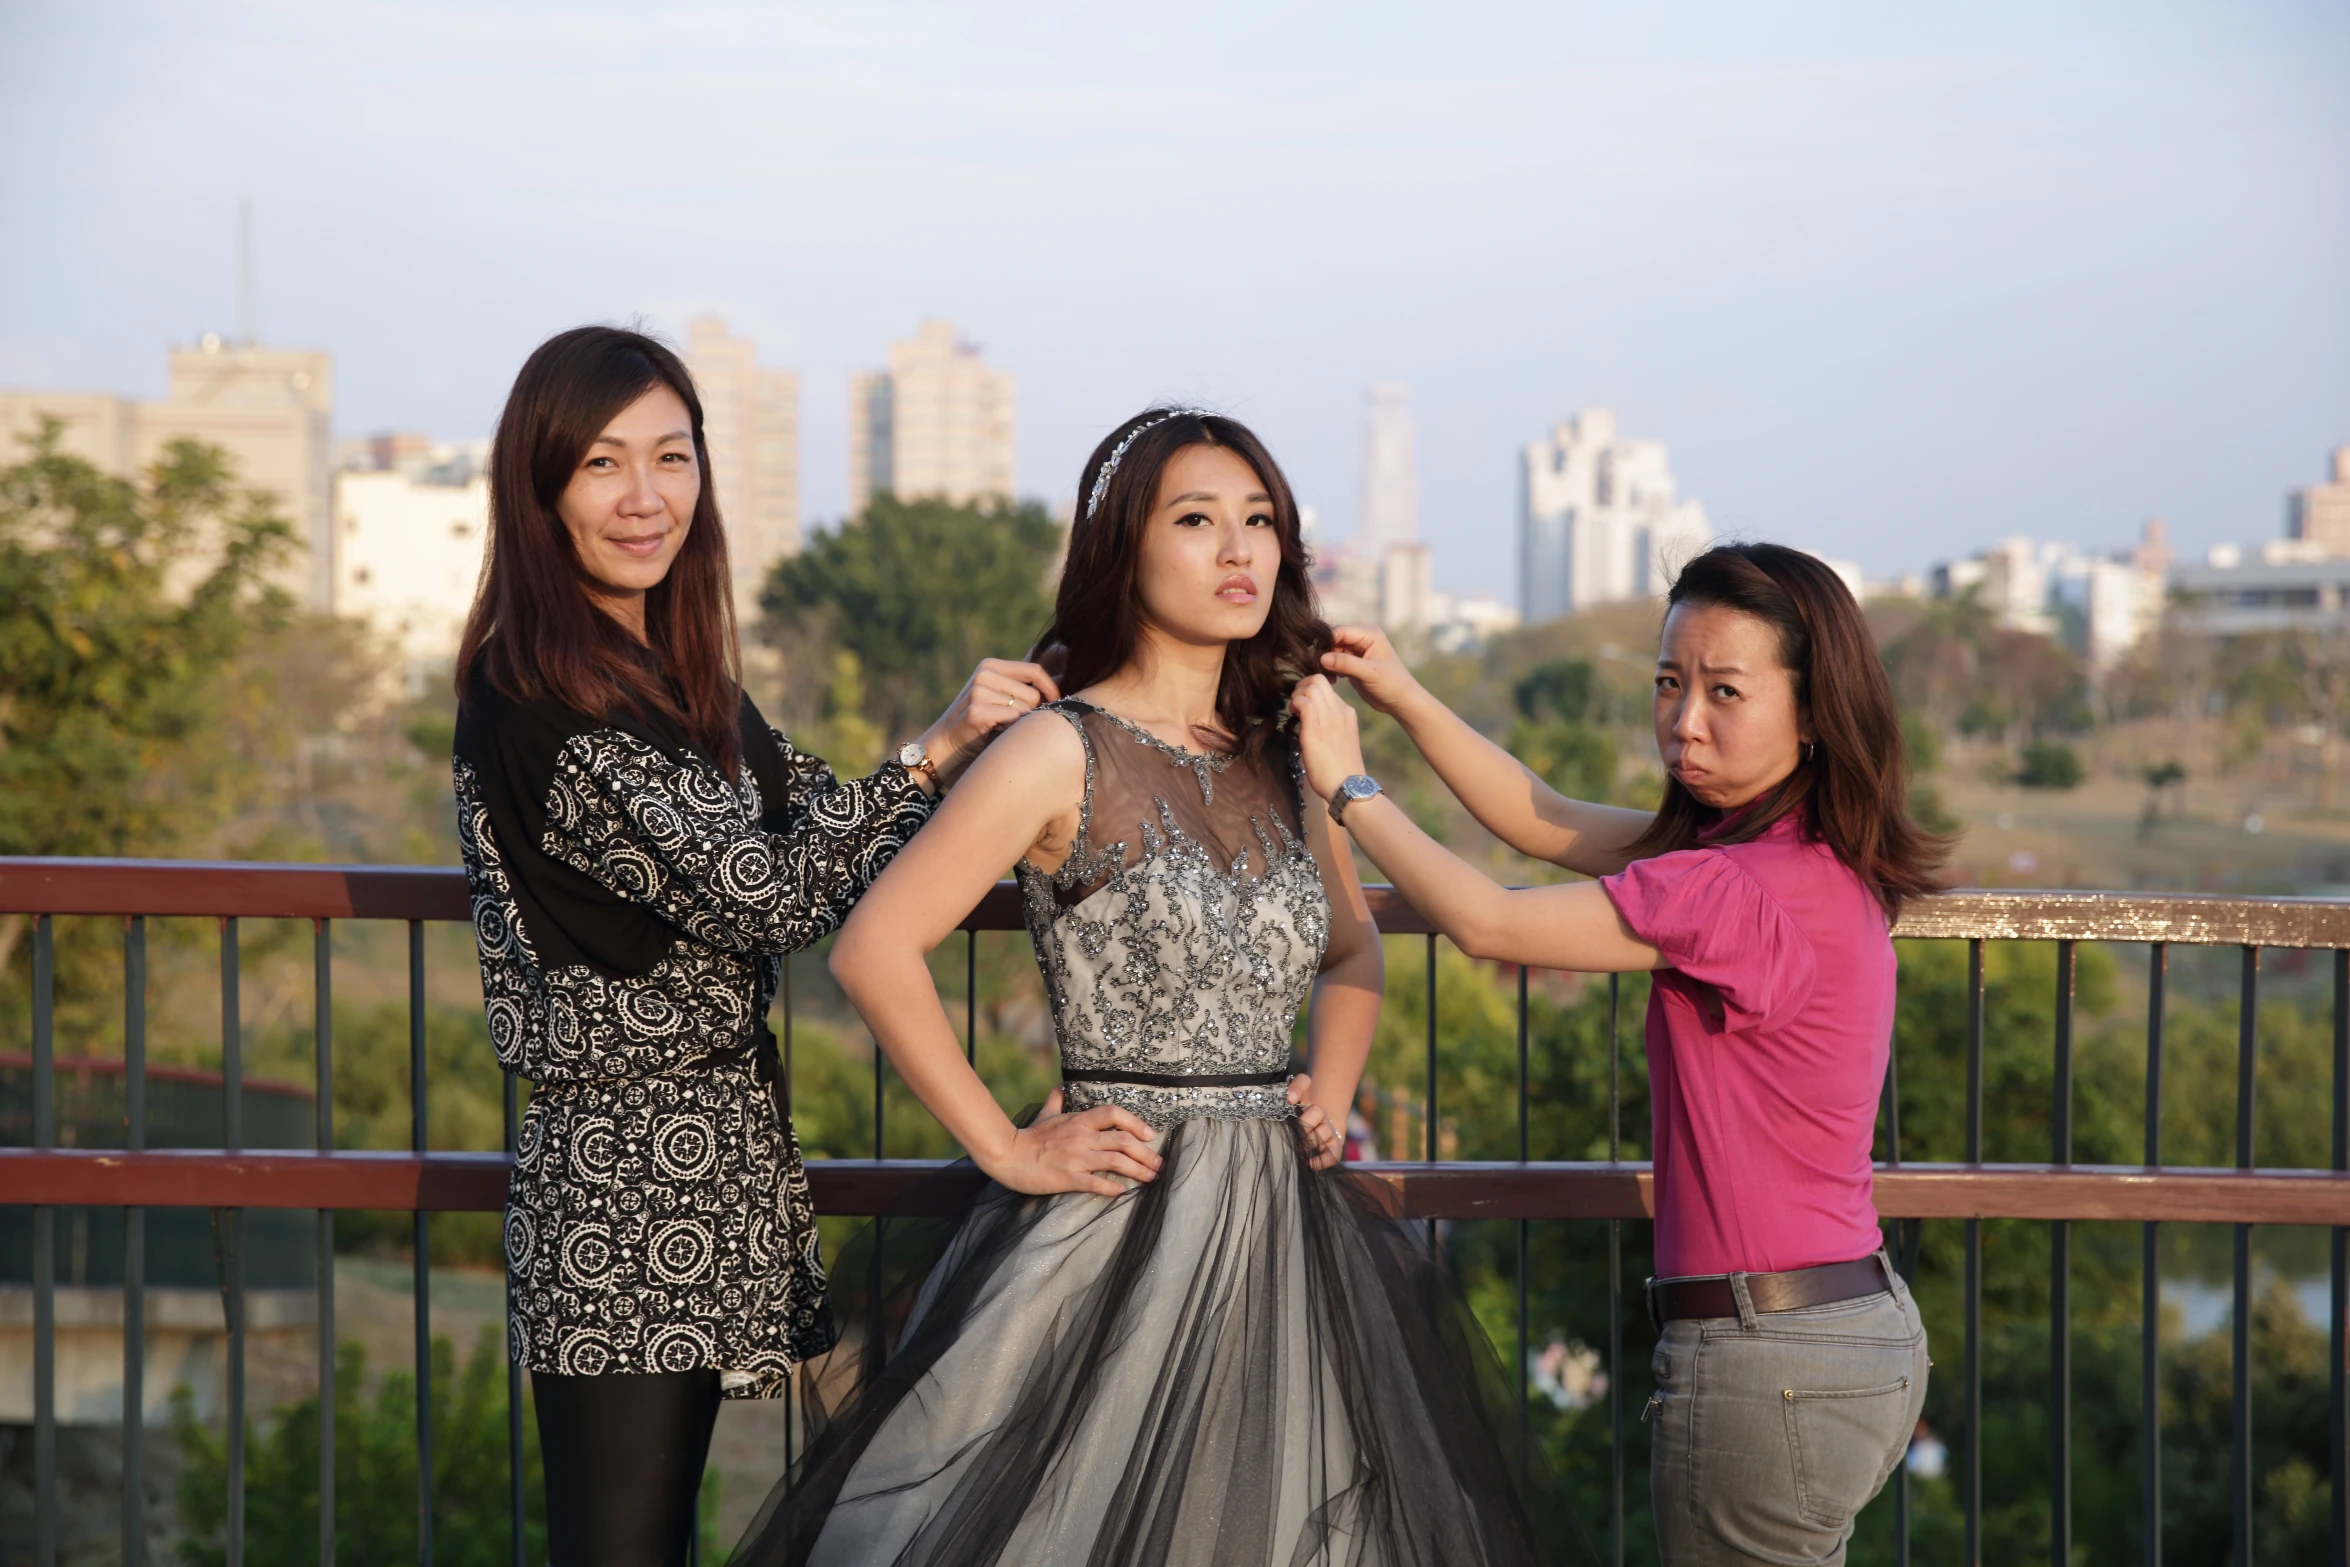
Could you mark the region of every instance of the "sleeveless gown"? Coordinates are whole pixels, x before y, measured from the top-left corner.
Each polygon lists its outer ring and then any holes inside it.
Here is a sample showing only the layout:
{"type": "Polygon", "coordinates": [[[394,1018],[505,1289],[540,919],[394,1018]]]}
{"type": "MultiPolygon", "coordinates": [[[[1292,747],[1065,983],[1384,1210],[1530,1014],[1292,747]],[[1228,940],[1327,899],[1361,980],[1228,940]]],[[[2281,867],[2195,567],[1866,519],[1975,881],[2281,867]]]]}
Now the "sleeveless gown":
{"type": "Polygon", "coordinates": [[[844,1567],[970,1564],[1425,1567],[1589,1561],[1588,1546],[1547,1474],[1522,1484],[1501,1435],[1515,1418],[1508,1378],[1419,1224],[1389,1217],[1376,1182],[1310,1167],[1285,1096],[1295,1019],[1318,969],[1329,927],[1328,899],[1304,834],[1294,753],[1275,745],[1277,763],[1186,752],[1086,703],[1055,703],[1087,748],[1086,788],[1076,849],[1058,872],[1017,871],[1060,1047],[1067,1109],[1117,1102],[1153,1126],[1165,1162],[1157,1178],[1118,1195],[1017,1195],[959,1167],[845,1248],[832,1276],[844,1343],[800,1379],[811,1441],[752,1523],[734,1562],[844,1567]]]}

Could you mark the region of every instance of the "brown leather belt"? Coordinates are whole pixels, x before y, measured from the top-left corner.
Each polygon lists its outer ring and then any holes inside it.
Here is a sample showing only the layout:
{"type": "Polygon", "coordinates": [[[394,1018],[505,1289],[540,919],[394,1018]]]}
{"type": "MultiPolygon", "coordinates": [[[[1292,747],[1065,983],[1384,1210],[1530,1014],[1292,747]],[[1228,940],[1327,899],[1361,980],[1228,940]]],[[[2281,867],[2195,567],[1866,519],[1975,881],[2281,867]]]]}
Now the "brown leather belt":
{"type": "MultiPolygon", "coordinates": [[[[1750,1273],[1744,1276],[1753,1311],[1767,1313],[1824,1305],[1883,1293],[1891,1289],[1891,1279],[1879,1256],[1873,1255],[1858,1260],[1775,1273],[1750,1273]]],[[[1648,1279],[1645,1292],[1651,1324],[1658,1328],[1673,1320],[1736,1317],[1740,1312],[1728,1277],[1648,1279]]]]}

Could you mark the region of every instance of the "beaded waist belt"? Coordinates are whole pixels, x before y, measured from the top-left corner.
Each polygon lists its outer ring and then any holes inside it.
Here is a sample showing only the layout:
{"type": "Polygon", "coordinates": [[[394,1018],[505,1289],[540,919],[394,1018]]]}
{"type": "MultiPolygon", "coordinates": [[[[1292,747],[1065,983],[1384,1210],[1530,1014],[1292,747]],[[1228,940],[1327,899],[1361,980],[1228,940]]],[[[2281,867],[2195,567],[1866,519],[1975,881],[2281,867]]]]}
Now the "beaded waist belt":
{"type": "Polygon", "coordinates": [[[1064,1069],[1061,1074],[1063,1081],[1073,1083],[1129,1084],[1146,1087],[1178,1089],[1265,1086],[1285,1084],[1293,1074],[1285,1069],[1251,1073],[1211,1074],[1182,1074],[1112,1069],[1064,1069]]]}

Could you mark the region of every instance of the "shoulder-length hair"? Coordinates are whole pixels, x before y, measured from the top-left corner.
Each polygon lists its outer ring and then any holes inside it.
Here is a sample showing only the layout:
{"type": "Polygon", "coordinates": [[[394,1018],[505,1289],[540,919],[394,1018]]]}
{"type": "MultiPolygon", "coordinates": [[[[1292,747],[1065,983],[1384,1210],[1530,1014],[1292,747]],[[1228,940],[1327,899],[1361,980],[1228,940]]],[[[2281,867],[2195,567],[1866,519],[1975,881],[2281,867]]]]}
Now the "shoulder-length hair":
{"type": "Polygon", "coordinates": [[[1775,632],[1781,664],[1793,675],[1798,708],[1808,719],[1815,740],[1790,774],[1755,802],[1729,815],[1696,799],[1677,779],[1668,778],[1661,807],[1630,851],[1636,859],[1699,845],[1750,842],[1791,811],[1804,811],[1806,837],[1827,843],[1895,918],[1903,900],[1939,889],[1949,842],[1912,824],[1906,810],[1907,765],[1900,719],[1891,686],[1858,605],[1840,578],[1818,558],[1792,548],[1763,543],[1719,545],[1700,554],[1681,570],[1667,596],[1667,614],[1681,606],[1714,606],[1752,615],[1775,632]]]}
{"type": "Polygon", "coordinates": [[[1295,495],[1266,447],[1249,429],[1235,420],[1197,410],[1152,408],[1123,422],[1096,446],[1080,473],[1079,502],[1051,621],[1038,640],[1036,657],[1053,659],[1062,690],[1077,691],[1117,673],[1136,653],[1143,613],[1138,574],[1142,540],[1151,519],[1164,469],[1180,450],[1201,445],[1230,450],[1253,469],[1270,501],[1281,556],[1266,620],[1255,636],[1227,645],[1217,696],[1217,720],[1245,754],[1260,754],[1287,717],[1287,704],[1296,682],[1318,670],[1320,655],[1334,644],[1316,605],[1295,495]],[[1096,504],[1088,507],[1104,468],[1124,446],[1096,504]]]}
{"type": "Polygon", "coordinates": [[[533,352],[520,371],[498,422],[490,462],[490,519],[485,563],[455,664],[460,699],[482,681],[515,702],[550,699],[600,722],[625,713],[665,722],[733,777],[741,760],[739,659],[726,544],[712,481],[700,401],[685,365],[672,350],[640,332],[590,325],[556,335],[533,352]],[[665,579],[645,595],[645,635],[657,662],[591,596],[592,583],[556,507],[594,438],[631,402],[662,385],[676,393],[689,412],[700,490],[685,540],[665,579]]]}

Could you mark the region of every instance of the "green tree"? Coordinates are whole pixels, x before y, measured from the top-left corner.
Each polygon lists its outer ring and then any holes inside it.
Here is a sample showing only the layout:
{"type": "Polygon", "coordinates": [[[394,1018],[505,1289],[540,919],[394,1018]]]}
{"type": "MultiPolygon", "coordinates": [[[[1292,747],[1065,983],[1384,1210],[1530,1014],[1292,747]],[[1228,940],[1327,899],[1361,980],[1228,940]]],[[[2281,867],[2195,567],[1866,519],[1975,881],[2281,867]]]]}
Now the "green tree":
{"type": "Polygon", "coordinates": [[[937,500],[901,500],[887,493],[876,496],[862,515],[815,539],[805,552],[778,563],[760,595],[766,633],[775,642],[815,635],[856,655],[866,690],[868,715],[887,738],[912,735],[948,703],[981,657],[1023,657],[1050,615],[1048,578],[1061,547],[1061,532],[1039,504],[960,506],[937,500]]]}
{"type": "Polygon", "coordinates": [[[230,805],[236,768],[222,746],[220,719],[239,660],[291,616],[288,598],[266,582],[268,570],[293,546],[292,531],[264,493],[236,489],[229,459],[215,447],[175,440],[139,486],[58,450],[59,425],[49,420],[21,463],[0,470],[0,853],[66,855],[160,854],[230,805]]]}
{"type": "MultiPolygon", "coordinates": [[[[188,441],[173,441],[140,482],[114,477],[59,449],[60,424],[48,419],[18,462],[0,469],[0,855],[166,855],[227,817],[242,802],[255,771],[241,721],[241,665],[290,621],[291,603],[267,578],[293,544],[292,531],[265,494],[236,488],[230,463],[220,449],[188,441]]],[[[96,994],[116,967],[118,937],[86,921],[59,925],[56,957],[61,1026],[83,1031],[75,997],[96,994]]],[[[22,916],[0,916],[0,963],[7,971],[5,1011],[16,1012],[26,995],[22,916]]]]}
{"type": "Polygon", "coordinates": [[[1614,739],[1599,725],[1608,704],[1592,663],[1578,658],[1557,658],[1535,666],[1513,684],[1512,695],[1518,714],[1505,747],[1556,789],[1572,798],[1605,801],[1614,796],[1618,758],[1614,739]]]}

